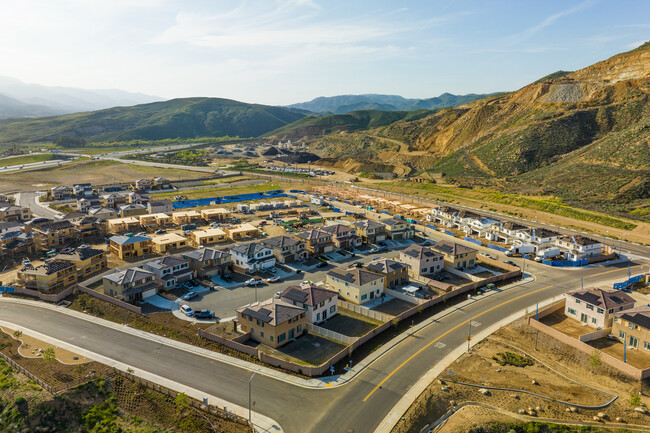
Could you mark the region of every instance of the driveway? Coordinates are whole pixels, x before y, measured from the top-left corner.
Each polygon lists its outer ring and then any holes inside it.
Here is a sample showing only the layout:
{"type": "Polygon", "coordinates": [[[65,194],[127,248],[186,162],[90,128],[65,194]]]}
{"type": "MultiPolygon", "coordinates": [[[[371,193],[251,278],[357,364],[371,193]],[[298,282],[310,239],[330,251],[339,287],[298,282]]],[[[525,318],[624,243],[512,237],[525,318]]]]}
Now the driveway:
{"type": "Polygon", "coordinates": [[[179,305],[175,302],[165,298],[159,295],[155,295],[146,299],[145,303],[148,303],[157,307],[163,309],[171,310],[179,308],[179,305]]]}

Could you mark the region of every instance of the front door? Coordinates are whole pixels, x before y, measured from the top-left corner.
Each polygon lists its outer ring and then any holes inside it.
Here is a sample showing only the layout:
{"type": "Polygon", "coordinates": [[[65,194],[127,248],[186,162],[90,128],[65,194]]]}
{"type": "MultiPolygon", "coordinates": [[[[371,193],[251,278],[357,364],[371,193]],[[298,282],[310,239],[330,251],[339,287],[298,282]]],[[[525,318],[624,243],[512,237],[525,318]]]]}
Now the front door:
{"type": "Polygon", "coordinates": [[[370,291],[370,295],[369,297],[370,299],[374,299],[374,291],[372,291],[371,293],[370,291]]]}
{"type": "Polygon", "coordinates": [[[322,320],[325,320],[327,317],[327,310],[324,310],[322,313],[322,320]]]}
{"type": "Polygon", "coordinates": [[[288,332],[288,336],[289,340],[293,339],[294,337],[294,329],[292,329],[288,332]]]}
{"type": "Polygon", "coordinates": [[[586,323],[587,323],[588,319],[588,317],[585,313],[581,313],[581,319],[580,317],[581,322],[586,323]]]}

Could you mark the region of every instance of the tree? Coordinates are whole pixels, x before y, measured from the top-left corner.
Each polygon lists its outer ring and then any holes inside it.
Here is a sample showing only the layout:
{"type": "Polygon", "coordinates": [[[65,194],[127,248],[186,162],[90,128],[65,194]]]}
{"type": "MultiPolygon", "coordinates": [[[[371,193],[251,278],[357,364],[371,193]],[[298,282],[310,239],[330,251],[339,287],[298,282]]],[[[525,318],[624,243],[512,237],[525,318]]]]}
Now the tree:
{"type": "Polygon", "coordinates": [[[52,347],[48,347],[43,353],[43,359],[48,362],[51,362],[55,360],[56,356],[55,351],[52,347]]]}
{"type": "Polygon", "coordinates": [[[176,406],[179,413],[188,408],[189,408],[190,404],[189,397],[184,393],[182,392],[177,394],[174,401],[175,401],[176,406]]]}
{"type": "Polygon", "coordinates": [[[66,148],[84,147],[86,145],[86,141],[84,138],[76,137],[66,135],[62,135],[58,137],[55,143],[58,146],[66,148]]]}
{"type": "Polygon", "coordinates": [[[629,398],[628,402],[631,407],[636,407],[640,406],[641,402],[641,400],[640,396],[636,393],[631,393],[629,398]]]}

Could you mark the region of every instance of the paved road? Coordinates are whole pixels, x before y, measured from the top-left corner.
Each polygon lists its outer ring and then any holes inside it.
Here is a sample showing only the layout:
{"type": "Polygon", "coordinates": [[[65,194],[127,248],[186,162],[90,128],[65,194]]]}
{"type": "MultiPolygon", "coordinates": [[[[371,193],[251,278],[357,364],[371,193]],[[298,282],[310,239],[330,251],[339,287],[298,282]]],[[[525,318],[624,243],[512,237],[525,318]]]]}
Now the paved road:
{"type": "Polygon", "coordinates": [[[37,197],[37,193],[32,191],[21,192],[17,204],[23,207],[27,207],[31,210],[33,215],[53,219],[58,219],[58,213],[50,209],[39,206],[36,202],[37,197]]]}
{"type": "MultiPolygon", "coordinates": [[[[464,308],[464,313],[452,310],[443,318],[405,340],[389,353],[372,364],[351,383],[335,389],[307,389],[257,374],[253,382],[254,409],[278,421],[286,432],[371,432],[412,384],[450,351],[466,341],[468,316],[481,323],[477,331],[519,310],[578,286],[580,277],[585,277],[585,286],[611,279],[623,280],[628,271],[626,264],[569,271],[548,268],[534,264],[533,269],[537,277],[537,281],[485,297],[464,308]],[[445,343],[445,348],[438,348],[433,342],[445,343]]],[[[52,311],[44,311],[36,307],[3,303],[0,298],[0,317],[4,320],[23,326],[131,365],[137,369],[148,371],[206,392],[245,407],[248,403],[248,385],[249,371],[213,360],[208,360],[197,354],[173,348],[52,311]]]]}

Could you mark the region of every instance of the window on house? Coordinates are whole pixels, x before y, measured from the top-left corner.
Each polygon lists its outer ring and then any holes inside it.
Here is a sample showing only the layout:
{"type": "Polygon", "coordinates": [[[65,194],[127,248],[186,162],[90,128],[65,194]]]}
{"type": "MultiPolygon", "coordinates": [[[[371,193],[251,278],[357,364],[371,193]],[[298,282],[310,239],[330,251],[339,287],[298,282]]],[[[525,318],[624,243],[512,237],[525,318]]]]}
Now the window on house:
{"type": "Polygon", "coordinates": [[[619,331],[619,338],[624,339],[625,339],[626,335],[625,332],[621,331],[619,331]]]}
{"type": "Polygon", "coordinates": [[[650,343],[648,342],[644,342],[644,348],[645,350],[649,350],[650,352],[650,343]]]}
{"type": "Polygon", "coordinates": [[[594,308],[594,306],[590,304],[586,304],[586,308],[589,310],[593,310],[594,308]]]}
{"type": "Polygon", "coordinates": [[[274,341],[274,337],[272,336],[270,336],[270,341],[273,342],[274,341]]]}
{"type": "Polygon", "coordinates": [[[619,318],[618,317],[614,317],[614,322],[617,323],[619,322],[619,318]]]}
{"type": "Polygon", "coordinates": [[[285,340],[286,338],[286,337],[285,333],[282,334],[277,337],[277,342],[279,343],[285,340]]]}
{"type": "MultiPolygon", "coordinates": [[[[365,300],[367,298],[367,294],[365,294],[361,296],[361,300],[365,300]]],[[[356,299],[356,296],[355,297],[356,299]]]]}
{"type": "Polygon", "coordinates": [[[575,298],[575,303],[578,304],[580,304],[580,300],[576,299],[575,298]]]}
{"type": "Polygon", "coordinates": [[[592,324],[597,324],[597,318],[593,317],[592,318],[592,324]]]}
{"type": "Polygon", "coordinates": [[[264,332],[261,332],[260,335],[262,339],[264,336],[264,332]]]}
{"type": "Polygon", "coordinates": [[[329,310],[331,312],[329,313],[334,313],[336,309],[336,306],[331,306],[329,310]]]}
{"type": "Polygon", "coordinates": [[[577,314],[575,309],[571,308],[568,308],[568,313],[575,316],[577,314]]]}
{"type": "Polygon", "coordinates": [[[602,308],[597,308],[597,313],[602,314],[604,311],[602,308]]]}

